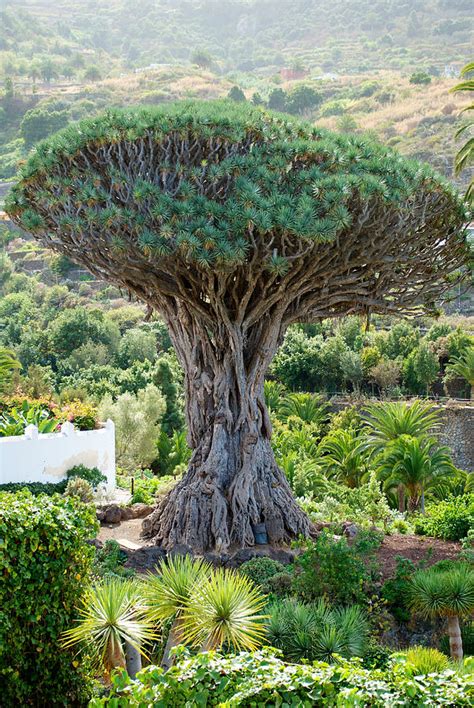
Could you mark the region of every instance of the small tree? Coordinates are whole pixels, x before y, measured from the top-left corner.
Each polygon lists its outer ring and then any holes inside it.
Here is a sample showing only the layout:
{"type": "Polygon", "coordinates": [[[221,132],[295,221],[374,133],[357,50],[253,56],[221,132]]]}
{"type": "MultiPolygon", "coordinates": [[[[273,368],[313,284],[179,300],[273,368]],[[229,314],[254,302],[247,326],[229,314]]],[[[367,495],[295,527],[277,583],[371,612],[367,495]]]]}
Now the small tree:
{"type": "Polygon", "coordinates": [[[381,359],[376,365],[371,368],[370,373],[371,379],[379,386],[382,396],[388,395],[391,389],[395,387],[399,381],[401,368],[399,362],[383,359],[381,359]]]}
{"type": "Polygon", "coordinates": [[[287,107],[287,94],[283,89],[279,88],[275,88],[269,93],[268,107],[273,110],[284,112],[287,107]]]}
{"type": "Polygon", "coordinates": [[[188,473],[163,501],[147,525],[158,543],[170,547],[179,542],[200,550],[254,544],[254,525],[265,522],[270,543],[280,543],[309,532],[309,521],[295,501],[283,472],[277,467],[270,443],[271,425],[264,399],[263,383],[268,367],[288,327],[294,323],[351,314],[410,312],[434,300],[457,280],[451,277],[466,261],[465,208],[462,199],[428,168],[405,161],[393,151],[360,138],[337,135],[233,101],[192,102],[126,111],[114,111],[70,127],[35,151],[5,205],[14,222],[100,276],[130,291],[162,313],[185,374],[189,444],[193,450],[188,473]]]}
{"type": "Polygon", "coordinates": [[[102,74],[99,68],[95,65],[91,65],[85,70],[83,80],[95,82],[98,81],[102,78],[102,74]]]}
{"type": "Polygon", "coordinates": [[[191,63],[195,64],[201,68],[209,68],[212,64],[212,58],[210,54],[206,50],[200,49],[195,49],[192,53],[190,59],[191,63]]]}
{"type": "Polygon", "coordinates": [[[234,86],[229,90],[228,97],[228,98],[236,102],[245,102],[246,100],[245,94],[243,92],[239,87],[235,86],[234,86]]]}
{"type": "Polygon", "coordinates": [[[422,343],[418,348],[414,357],[413,365],[416,376],[420,383],[424,386],[427,397],[429,394],[430,387],[436,379],[439,371],[439,363],[438,358],[426,343],[422,343]]]}
{"type": "Polygon", "coordinates": [[[474,610],[474,572],[467,564],[444,571],[436,568],[416,573],[411,582],[410,597],[410,603],[413,611],[425,617],[440,617],[447,618],[451,658],[460,661],[463,657],[463,650],[459,619],[464,617],[469,618],[474,610]]]}
{"type": "Polygon", "coordinates": [[[117,401],[113,402],[110,396],[104,398],[99,408],[99,414],[102,420],[110,418],[114,421],[116,434],[116,450],[117,462],[122,466],[130,470],[149,465],[157,455],[156,445],[160,432],[159,424],[166,407],[165,401],[160,391],[150,383],[146,388],[139,391],[136,395],[125,393],[118,397],[117,401]]]}

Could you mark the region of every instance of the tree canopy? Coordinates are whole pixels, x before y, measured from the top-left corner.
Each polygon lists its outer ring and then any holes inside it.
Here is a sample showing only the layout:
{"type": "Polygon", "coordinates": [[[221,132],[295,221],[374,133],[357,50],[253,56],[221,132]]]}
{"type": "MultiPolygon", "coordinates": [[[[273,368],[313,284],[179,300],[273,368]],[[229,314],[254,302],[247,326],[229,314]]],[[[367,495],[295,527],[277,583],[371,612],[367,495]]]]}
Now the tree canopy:
{"type": "Polygon", "coordinates": [[[351,312],[408,310],[421,301],[431,301],[446,285],[446,278],[463,263],[465,211],[453,188],[429,168],[403,159],[394,151],[362,139],[330,132],[246,105],[217,102],[181,102],[165,107],[110,111],[100,117],[81,122],[40,143],[20,172],[20,180],[8,200],[7,209],[15,222],[99,275],[112,280],[157,306],[157,293],[187,296],[202,312],[210,310],[201,292],[211,273],[240,272],[245,282],[260,279],[247,308],[261,311],[264,292],[268,303],[285,289],[289,302],[288,321],[351,312]],[[176,279],[179,272],[187,282],[176,279]]]}

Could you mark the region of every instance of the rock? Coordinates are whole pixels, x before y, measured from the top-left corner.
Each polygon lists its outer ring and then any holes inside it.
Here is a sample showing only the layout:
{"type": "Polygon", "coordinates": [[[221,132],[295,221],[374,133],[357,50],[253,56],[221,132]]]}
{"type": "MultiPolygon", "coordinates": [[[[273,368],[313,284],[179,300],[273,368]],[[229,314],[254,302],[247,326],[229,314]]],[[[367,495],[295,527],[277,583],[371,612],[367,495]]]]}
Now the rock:
{"type": "Polygon", "coordinates": [[[356,537],[357,536],[359,532],[359,528],[355,523],[351,522],[346,522],[342,523],[343,535],[347,537],[348,539],[352,539],[356,537]]]}
{"type": "Polygon", "coordinates": [[[132,568],[139,571],[154,569],[162,559],[166,557],[166,551],[162,548],[158,546],[145,546],[137,550],[133,551],[124,550],[128,557],[128,559],[125,564],[125,567],[132,568]]]}
{"type": "Polygon", "coordinates": [[[170,557],[177,556],[183,556],[188,555],[193,556],[194,554],[192,548],[184,544],[177,544],[170,550],[168,554],[170,557]]]}
{"type": "Polygon", "coordinates": [[[127,507],[123,508],[122,512],[126,509],[129,514],[132,514],[126,518],[136,519],[143,518],[147,517],[153,512],[155,507],[144,503],[137,503],[127,507]]]}
{"type": "Polygon", "coordinates": [[[248,560],[257,557],[267,557],[280,562],[284,565],[287,565],[292,563],[296,554],[295,552],[288,549],[278,548],[267,545],[264,545],[240,549],[233,554],[226,563],[229,567],[238,567],[248,560]]]}
{"type": "Polygon", "coordinates": [[[98,508],[96,511],[96,515],[97,519],[99,522],[103,522],[105,519],[106,514],[106,510],[101,508],[98,508]]]}
{"type": "Polygon", "coordinates": [[[132,507],[128,507],[124,506],[126,507],[121,507],[121,521],[126,521],[135,518],[133,514],[133,510],[132,507]]]}
{"type": "Polygon", "coordinates": [[[116,524],[120,523],[122,516],[121,517],[122,512],[121,508],[116,504],[111,504],[106,508],[104,521],[107,523],[116,524]]]}

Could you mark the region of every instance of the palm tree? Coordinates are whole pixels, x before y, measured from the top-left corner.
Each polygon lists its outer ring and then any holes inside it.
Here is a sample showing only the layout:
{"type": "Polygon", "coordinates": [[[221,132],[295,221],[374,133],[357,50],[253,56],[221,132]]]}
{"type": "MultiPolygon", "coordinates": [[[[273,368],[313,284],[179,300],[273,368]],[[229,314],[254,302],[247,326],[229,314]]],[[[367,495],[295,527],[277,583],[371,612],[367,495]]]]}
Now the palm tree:
{"type": "MultiPolygon", "coordinates": [[[[470,137],[457,153],[455,159],[455,174],[458,174],[467,167],[473,164],[474,160],[474,137],[470,137]]],[[[468,78],[451,89],[452,92],[465,91],[474,91],[474,78],[468,78]]],[[[474,125],[474,121],[469,121],[456,132],[456,138],[471,130],[474,125]]],[[[461,76],[465,78],[469,74],[474,73],[474,62],[469,62],[461,71],[461,76]]],[[[474,200],[474,179],[472,179],[466,193],[466,199],[470,201],[474,200]]],[[[462,113],[474,110],[474,102],[463,109],[462,113]]]]}
{"type": "Polygon", "coordinates": [[[419,509],[424,513],[426,491],[440,489],[446,486],[452,476],[458,473],[453,464],[447,447],[438,447],[432,438],[418,438],[407,435],[402,435],[388,444],[386,449],[378,458],[378,474],[383,481],[385,490],[403,489],[403,499],[399,496],[400,511],[404,511],[405,503],[404,496],[408,495],[410,511],[415,511],[419,509]]]}
{"type": "Polygon", "coordinates": [[[285,386],[279,382],[270,380],[264,382],[264,391],[265,401],[268,409],[271,411],[277,412],[280,405],[285,395],[286,391],[285,386]]]}
{"type": "Polygon", "coordinates": [[[183,614],[187,607],[192,593],[209,575],[211,571],[211,565],[199,559],[192,559],[189,555],[183,556],[177,555],[161,562],[156,569],[157,575],[149,573],[145,589],[145,594],[148,611],[148,616],[151,621],[161,623],[172,622],[162,660],[162,666],[168,669],[173,663],[173,659],[170,655],[171,649],[184,641],[183,634],[183,614]]]}
{"type": "Polygon", "coordinates": [[[303,422],[321,424],[327,420],[328,414],[328,407],[326,401],[320,396],[308,393],[289,393],[283,400],[279,409],[280,417],[287,417],[294,416],[301,419],[303,422]]]}
{"type": "Polygon", "coordinates": [[[403,435],[420,438],[439,429],[440,425],[440,418],[438,412],[430,405],[415,399],[414,403],[396,402],[386,402],[367,405],[363,412],[363,422],[365,431],[367,435],[366,442],[368,448],[377,453],[383,450],[388,443],[403,435]]]}
{"type": "Polygon", "coordinates": [[[466,380],[470,387],[471,391],[471,400],[474,400],[474,347],[468,347],[459,357],[451,359],[449,363],[449,371],[453,372],[457,376],[466,380]]]}
{"type": "Polygon", "coordinates": [[[412,610],[424,617],[447,617],[451,658],[461,661],[463,657],[463,650],[459,619],[465,617],[470,617],[474,611],[474,571],[470,566],[463,564],[448,570],[441,570],[434,567],[428,570],[416,572],[411,581],[409,601],[412,610]]]}
{"type": "Polygon", "coordinates": [[[86,595],[82,605],[79,609],[79,618],[76,625],[63,633],[63,647],[70,647],[78,644],[83,645],[92,652],[97,663],[103,667],[108,675],[115,667],[126,667],[132,679],[141,667],[140,655],[143,654],[143,644],[155,640],[157,636],[150,621],[146,616],[146,609],[136,583],[115,578],[110,578],[94,586],[86,595]]]}
{"type": "Polygon", "coordinates": [[[13,371],[21,368],[21,364],[17,359],[15,353],[11,350],[0,346],[0,392],[4,391],[6,387],[10,382],[12,378],[13,371]]]}
{"type": "Polygon", "coordinates": [[[319,447],[319,451],[322,455],[320,462],[323,469],[327,474],[351,488],[357,488],[361,483],[362,479],[368,471],[367,452],[364,441],[359,434],[351,430],[337,429],[325,437],[319,447]]]}
{"type": "Polygon", "coordinates": [[[266,598],[249,578],[230,569],[217,568],[200,584],[195,587],[183,615],[183,634],[185,642],[200,647],[204,650],[218,649],[225,645],[235,651],[254,650],[262,644],[265,632],[264,624],[265,616],[261,613],[266,604],[266,598]]]}

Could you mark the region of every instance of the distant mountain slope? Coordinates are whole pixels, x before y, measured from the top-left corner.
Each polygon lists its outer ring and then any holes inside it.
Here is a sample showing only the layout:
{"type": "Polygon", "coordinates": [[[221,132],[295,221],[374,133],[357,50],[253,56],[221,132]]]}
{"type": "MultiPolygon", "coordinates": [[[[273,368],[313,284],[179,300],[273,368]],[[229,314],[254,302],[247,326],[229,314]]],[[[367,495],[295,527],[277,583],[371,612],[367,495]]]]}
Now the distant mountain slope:
{"type": "Polygon", "coordinates": [[[342,72],[362,72],[382,68],[402,69],[427,64],[442,68],[447,63],[465,60],[472,44],[472,0],[284,0],[73,0],[4,0],[4,8],[0,21],[0,53],[14,52],[26,59],[46,54],[68,59],[72,52],[88,50],[100,57],[109,56],[110,67],[132,67],[155,63],[187,61],[193,49],[201,48],[207,51],[223,70],[250,70],[278,65],[299,58],[309,67],[342,72]]]}

